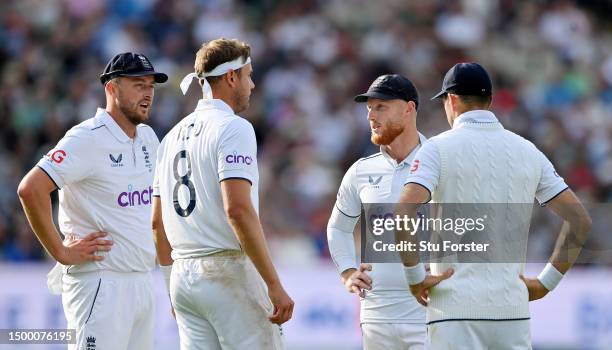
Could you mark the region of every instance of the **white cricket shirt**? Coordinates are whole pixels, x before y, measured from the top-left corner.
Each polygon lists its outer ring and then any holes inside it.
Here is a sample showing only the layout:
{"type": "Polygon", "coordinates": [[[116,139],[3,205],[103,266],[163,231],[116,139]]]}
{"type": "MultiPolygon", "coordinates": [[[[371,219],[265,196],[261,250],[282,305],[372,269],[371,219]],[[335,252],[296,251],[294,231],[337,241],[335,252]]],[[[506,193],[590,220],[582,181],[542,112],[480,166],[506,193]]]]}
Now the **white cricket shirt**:
{"type": "Polygon", "coordinates": [[[161,197],[163,222],[168,239],[172,247],[172,258],[177,259],[203,256],[224,250],[239,250],[241,247],[225,214],[221,192],[220,182],[227,179],[236,178],[245,179],[251,183],[251,197],[254,208],[258,213],[258,189],[257,146],[254,130],[250,122],[234,114],[233,109],[220,99],[204,99],[199,101],[195,111],[183,119],[165,136],[160,145],[153,195],[161,197]]]}
{"type": "MultiPolygon", "coordinates": [[[[422,144],[426,143],[426,138],[419,133],[420,144],[399,164],[381,149],[380,153],[359,160],[350,167],[343,179],[337,195],[336,207],[345,215],[351,217],[360,217],[362,203],[397,203],[409,172],[411,163],[415,155],[422,144]]],[[[411,294],[404,276],[402,263],[374,263],[372,267],[372,271],[368,273],[373,281],[372,290],[366,292],[366,296],[361,302],[361,323],[423,323],[425,319],[425,310],[414,298],[411,294]]],[[[350,267],[355,267],[355,258],[350,261],[346,261],[333,257],[340,271],[350,267]]]]}
{"type": "Polygon", "coordinates": [[[59,189],[59,206],[58,221],[61,232],[68,237],[72,235],[80,237],[96,231],[105,231],[114,242],[110,252],[103,254],[107,257],[102,261],[66,267],[68,273],[86,272],[102,269],[125,272],[136,271],[151,271],[155,264],[155,250],[150,226],[152,189],[156,153],[159,143],[158,138],[150,127],[143,124],[138,125],[134,139],[129,138],[109,114],[103,109],[99,108],[94,118],[89,119],[70,129],[54,148],[38,162],[37,166],[47,173],[59,189]]]}

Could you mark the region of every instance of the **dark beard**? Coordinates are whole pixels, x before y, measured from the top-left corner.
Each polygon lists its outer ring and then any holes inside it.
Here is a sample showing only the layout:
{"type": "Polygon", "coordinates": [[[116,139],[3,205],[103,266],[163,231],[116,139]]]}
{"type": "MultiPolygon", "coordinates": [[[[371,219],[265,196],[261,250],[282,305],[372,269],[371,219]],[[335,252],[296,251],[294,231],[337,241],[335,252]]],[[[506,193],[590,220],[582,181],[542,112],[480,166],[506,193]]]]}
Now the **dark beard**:
{"type": "Polygon", "coordinates": [[[390,123],[382,128],[384,129],[383,134],[376,134],[372,133],[371,137],[371,141],[377,145],[388,145],[394,141],[397,136],[401,134],[404,130],[403,126],[396,124],[390,123]]]}
{"type": "Polygon", "coordinates": [[[121,105],[119,107],[120,110],[124,115],[132,124],[136,126],[142,123],[148,119],[148,113],[143,119],[137,111],[138,105],[135,106],[137,107],[131,109],[125,106],[121,105]]]}

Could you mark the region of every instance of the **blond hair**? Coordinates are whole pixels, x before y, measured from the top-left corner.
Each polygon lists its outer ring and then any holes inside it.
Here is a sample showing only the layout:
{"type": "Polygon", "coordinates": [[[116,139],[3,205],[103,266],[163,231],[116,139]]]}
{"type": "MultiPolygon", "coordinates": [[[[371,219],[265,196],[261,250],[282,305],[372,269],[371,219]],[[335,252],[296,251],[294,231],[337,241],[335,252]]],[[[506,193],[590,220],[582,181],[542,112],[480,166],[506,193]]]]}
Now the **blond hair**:
{"type": "MultiPolygon", "coordinates": [[[[194,67],[195,72],[199,75],[205,72],[209,72],[221,64],[234,60],[239,57],[241,57],[246,60],[250,55],[250,46],[247,44],[236,39],[231,39],[219,38],[203,44],[196,54],[196,57],[194,67]]],[[[218,76],[219,77],[206,77],[207,81],[211,84],[222,77],[218,76]]]]}

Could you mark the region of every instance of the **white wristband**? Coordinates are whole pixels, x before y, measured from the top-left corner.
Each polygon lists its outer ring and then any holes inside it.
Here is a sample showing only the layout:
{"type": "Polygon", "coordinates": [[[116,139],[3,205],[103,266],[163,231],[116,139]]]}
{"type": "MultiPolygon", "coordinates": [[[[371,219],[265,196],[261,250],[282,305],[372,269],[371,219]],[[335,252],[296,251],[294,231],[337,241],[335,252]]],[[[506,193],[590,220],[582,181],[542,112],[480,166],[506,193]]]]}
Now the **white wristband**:
{"type": "Polygon", "coordinates": [[[409,285],[413,285],[418,284],[424,281],[426,277],[426,271],[424,266],[421,262],[416,265],[411,267],[404,266],[404,272],[406,280],[409,285]]]}
{"type": "Polygon", "coordinates": [[[170,278],[172,269],[172,265],[170,265],[164,266],[160,265],[160,270],[163,276],[166,287],[168,292],[170,291],[170,278]]]}
{"type": "Polygon", "coordinates": [[[564,275],[560,272],[549,262],[542,271],[537,278],[548,291],[552,291],[560,282],[564,275]]]}

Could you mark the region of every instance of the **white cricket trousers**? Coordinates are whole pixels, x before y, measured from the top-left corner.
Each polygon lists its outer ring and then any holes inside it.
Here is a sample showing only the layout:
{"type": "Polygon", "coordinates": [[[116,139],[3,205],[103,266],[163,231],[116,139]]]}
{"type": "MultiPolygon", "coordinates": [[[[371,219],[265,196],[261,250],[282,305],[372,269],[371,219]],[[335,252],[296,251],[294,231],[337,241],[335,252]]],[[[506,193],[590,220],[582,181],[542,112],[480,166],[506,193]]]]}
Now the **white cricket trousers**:
{"type": "Polygon", "coordinates": [[[151,272],[118,272],[102,270],[98,271],[73,274],[63,274],[62,279],[62,302],[69,329],[76,329],[76,343],[68,346],[68,350],[126,350],[139,349],[148,350],[153,349],[154,329],[154,296],[151,272]]]}
{"type": "Polygon", "coordinates": [[[456,321],[448,321],[433,323],[428,326],[429,350],[531,350],[531,337],[529,320],[487,321],[468,321],[458,320],[456,321]]]}
{"type": "Polygon", "coordinates": [[[273,311],[273,307],[268,297],[266,285],[248,257],[238,251],[225,251],[218,254],[190,259],[176,259],[173,264],[170,285],[171,300],[175,311],[179,332],[181,350],[267,350],[284,349],[282,338],[282,329],[268,320],[273,311]]]}
{"type": "Polygon", "coordinates": [[[423,350],[427,333],[427,329],[424,323],[419,324],[401,323],[362,323],[361,326],[363,338],[363,350],[378,350],[382,349],[389,350],[423,350]]]}

